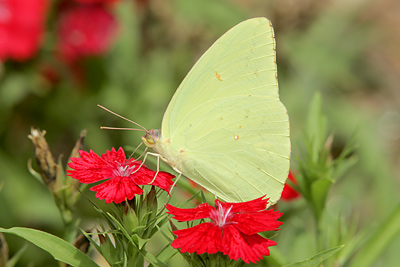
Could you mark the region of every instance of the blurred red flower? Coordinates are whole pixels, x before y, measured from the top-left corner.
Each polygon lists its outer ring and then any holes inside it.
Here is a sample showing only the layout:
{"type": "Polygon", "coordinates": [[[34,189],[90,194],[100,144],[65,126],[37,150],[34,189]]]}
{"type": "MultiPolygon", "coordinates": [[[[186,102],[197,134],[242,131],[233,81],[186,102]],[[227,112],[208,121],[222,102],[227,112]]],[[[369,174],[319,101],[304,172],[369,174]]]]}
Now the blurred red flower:
{"type": "MultiPolygon", "coordinates": [[[[295,199],[299,197],[299,193],[290,185],[287,182],[284,186],[283,193],[282,191],[281,199],[284,201],[289,201],[295,199]]],[[[292,184],[297,184],[297,182],[294,176],[291,171],[289,171],[288,180],[292,181],[294,183],[292,184]]]]}
{"type": "Polygon", "coordinates": [[[34,56],[37,51],[41,41],[44,29],[44,25],[46,18],[47,4],[47,0],[0,0],[0,61],[3,61],[9,58],[19,61],[24,61],[34,56]]]}
{"type": "Polygon", "coordinates": [[[116,34],[117,28],[117,22],[113,15],[104,7],[99,5],[90,5],[88,6],[75,6],[64,11],[60,15],[60,19],[58,25],[58,50],[63,58],[68,61],[73,61],[79,58],[86,56],[100,55],[104,53],[109,49],[116,34]]]}
{"type": "Polygon", "coordinates": [[[67,165],[74,170],[68,170],[68,175],[82,183],[94,183],[102,180],[109,179],[89,189],[96,192],[96,197],[100,199],[105,199],[106,204],[111,202],[120,203],[126,199],[131,200],[136,194],[141,195],[144,191],[137,185],[152,185],[157,186],[165,191],[169,192],[173,181],[171,180],[174,176],[166,172],[158,172],[156,177],[156,172],[149,169],[143,165],[138,169],[141,163],[132,159],[126,159],[125,153],[121,147],[117,152],[114,148],[106,153],[99,156],[92,151],[88,152],[83,151],[79,151],[81,158],[71,158],[71,162],[67,165]]]}
{"type": "Polygon", "coordinates": [[[215,199],[215,208],[207,203],[204,203],[192,209],[180,209],[168,204],[166,207],[169,211],[168,213],[174,215],[173,218],[179,221],[188,221],[209,218],[212,222],[205,222],[189,228],[180,230],[172,231],[177,237],[171,244],[175,249],[180,248],[182,253],[186,252],[191,253],[197,252],[198,254],[207,253],[211,254],[221,252],[226,255],[231,259],[236,260],[240,258],[246,263],[259,261],[265,255],[269,255],[269,251],[268,247],[276,245],[276,242],[262,237],[257,233],[265,231],[276,231],[282,223],[276,220],[283,214],[277,211],[266,210],[268,200],[262,197],[251,201],[240,203],[225,203],[215,199]]]}

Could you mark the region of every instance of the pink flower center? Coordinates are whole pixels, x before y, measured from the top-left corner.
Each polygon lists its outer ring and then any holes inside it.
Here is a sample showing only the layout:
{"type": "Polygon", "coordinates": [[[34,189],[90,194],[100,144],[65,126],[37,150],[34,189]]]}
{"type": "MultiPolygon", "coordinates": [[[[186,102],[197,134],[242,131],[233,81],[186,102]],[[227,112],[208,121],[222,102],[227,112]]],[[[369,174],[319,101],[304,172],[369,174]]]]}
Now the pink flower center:
{"type": "Polygon", "coordinates": [[[134,171],[135,166],[123,165],[125,166],[120,166],[114,169],[113,170],[113,175],[116,177],[129,177],[134,171]]]}
{"type": "Polygon", "coordinates": [[[219,203],[217,209],[212,211],[210,217],[215,223],[218,227],[222,227],[227,225],[228,224],[232,223],[230,220],[232,216],[232,215],[230,212],[232,208],[232,206],[226,209],[219,203]]]}

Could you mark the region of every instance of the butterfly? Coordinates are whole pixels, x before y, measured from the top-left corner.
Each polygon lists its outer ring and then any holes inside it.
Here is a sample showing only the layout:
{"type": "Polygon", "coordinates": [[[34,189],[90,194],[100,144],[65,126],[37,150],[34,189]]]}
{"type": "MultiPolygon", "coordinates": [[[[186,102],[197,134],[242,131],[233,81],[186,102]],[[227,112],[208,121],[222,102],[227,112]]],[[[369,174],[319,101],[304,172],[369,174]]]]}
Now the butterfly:
{"type": "Polygon", "coordinates": [[[266,195],[271,206],[279,200],[288,174],[291,148],[288,113],[279,98],[274,34],[272,26],[268,19],[260,17],[244,21],[235,26],[223,35],[203,54],[184,79],[172,98],[163,117],[161,130],[154,129],[146,132],[142,139],[147,146],[153,148],[161,158],[177,171],[227,202],[237,202],[248,201],[266,195]]]}

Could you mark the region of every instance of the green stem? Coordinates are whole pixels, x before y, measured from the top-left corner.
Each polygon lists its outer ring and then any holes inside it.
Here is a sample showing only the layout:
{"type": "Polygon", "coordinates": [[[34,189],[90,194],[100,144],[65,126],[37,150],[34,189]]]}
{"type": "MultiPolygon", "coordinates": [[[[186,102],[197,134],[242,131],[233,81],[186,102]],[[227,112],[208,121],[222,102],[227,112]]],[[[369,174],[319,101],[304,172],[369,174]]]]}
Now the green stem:
{"type": "Polygon", "coordinates": [[[323,231],[323,227],[321,223],[320,213],[319,215],[315,209],[314,211],[314,215],[315,229],[315,233],[317,252],[322,251],[324,250],[323,245],[323,237],[322,235],[323,231]]]}

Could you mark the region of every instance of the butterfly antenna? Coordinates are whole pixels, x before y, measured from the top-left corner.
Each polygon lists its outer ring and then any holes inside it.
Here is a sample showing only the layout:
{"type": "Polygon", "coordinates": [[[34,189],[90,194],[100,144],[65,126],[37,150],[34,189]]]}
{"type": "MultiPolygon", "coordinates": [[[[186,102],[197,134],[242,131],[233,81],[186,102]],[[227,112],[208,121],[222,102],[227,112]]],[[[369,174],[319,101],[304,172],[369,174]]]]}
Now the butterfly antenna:
{"type": "Polygon", "coordinates": [[[110,130],[129,130],[138,131],[147,132],[147,131],[140,129],[132,128],[128,128],[112,127],[104,126],[100,126],[100,129],[105,130],[103,129],[110,130]]]}
{"type": "Polygon", "coordinates": [[[105,129],[122,130],[136,130],[148,132],[146,131],[148,130],[141,125],[116,113],[108,109],[103,106],[98,104],[97,106],[102,109],[112,114],[129,122],[132,123],[141,128],[142,129],[127,128],[123,128],[105,127],[101,127],[101,129],[105,129]]]}

